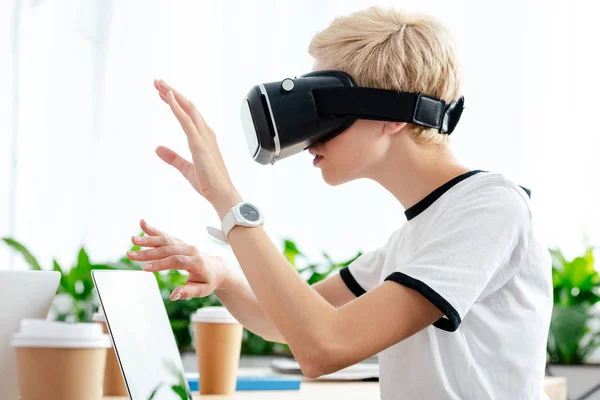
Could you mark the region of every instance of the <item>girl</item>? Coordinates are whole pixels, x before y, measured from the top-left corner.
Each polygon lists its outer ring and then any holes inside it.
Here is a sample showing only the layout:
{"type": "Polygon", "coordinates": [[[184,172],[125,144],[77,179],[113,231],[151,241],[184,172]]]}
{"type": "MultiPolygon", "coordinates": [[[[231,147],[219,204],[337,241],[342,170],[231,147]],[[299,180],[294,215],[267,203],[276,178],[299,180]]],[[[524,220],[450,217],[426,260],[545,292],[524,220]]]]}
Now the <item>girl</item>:
{"type": "MultiPolygon", "coordinates": [[[[128,254],[148,271],[175,269],[189,271],[188,283],[172,292],[172,301],[215,294],[244,327],[269,340],[288,344],[306,376],[316,377],[339,370],[379,353],[381,395],[383,399],[492,399],[543,399],[545,348],[552,304],[550,256],[533,227],[530,202],[525,191],[501,175],[467,168],[454,157],[446,137],[435,130],[400,122],[357,120],[341,134],[309,149],[325,181],[334,186],[362,177],[374,180],[394,195],[405,211],[407,220],[381,248],[366,254],[338,274],[310,287],[290,266],[260,225],[254,227],[234,226],[227,237],[245,276],[232,273],[220,258],[201,253],[198,249],[140,222],[148,236],[131,238],[134,243],[151,249],[128,254]]],[[[461,94],[458,63],[447,30],[431,17],[375,8],[339,18],[313,38],[309,51],[316,61],[313,70],[336,69],[351,75],[357,85],[431,95],[450,103],[461,94]]],[[[215,209],[221,219],[244,199],[232,183],[213,132],[189,99],[161,80],[154,83],[161,99],[168,104],[187,136],[192,161],[188,161],[168,148],[158,147],[157,155],[178,170],[215,209]]]]}

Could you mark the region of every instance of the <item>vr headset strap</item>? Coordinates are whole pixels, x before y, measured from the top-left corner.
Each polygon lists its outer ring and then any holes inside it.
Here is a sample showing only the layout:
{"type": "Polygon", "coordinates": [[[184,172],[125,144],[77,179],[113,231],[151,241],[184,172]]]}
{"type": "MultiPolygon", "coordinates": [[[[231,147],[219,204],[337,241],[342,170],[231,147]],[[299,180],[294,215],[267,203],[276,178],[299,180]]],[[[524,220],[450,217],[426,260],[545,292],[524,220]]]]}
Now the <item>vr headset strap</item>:
{"type": "Polygon", "coordinates": [[[321,117],[353,117],[359,119],[366,119],[387,121],[406,122],[437,129],[441,134],[451,134],[459,120],[464,107],[464,98],[462,97],[448,105],[442,100],[417,93],[408,93],[382,89],[359,87],[327,87],[325,88],[316,88],[312,90],[318,112],[321,117]]]}

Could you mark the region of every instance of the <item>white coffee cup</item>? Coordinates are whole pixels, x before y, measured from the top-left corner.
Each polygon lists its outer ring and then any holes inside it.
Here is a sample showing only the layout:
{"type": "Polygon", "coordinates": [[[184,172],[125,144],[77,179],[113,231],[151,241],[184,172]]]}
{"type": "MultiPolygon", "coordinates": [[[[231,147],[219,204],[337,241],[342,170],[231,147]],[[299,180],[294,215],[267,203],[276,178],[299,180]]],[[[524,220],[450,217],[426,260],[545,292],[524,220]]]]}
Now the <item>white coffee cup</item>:
{"type": "Polygon", "coordinates": [[[203,307],[198,309],[193,313],[191,318],[192,322],[214,323],[235,324],[240,324],[226,308],[221,306],[213,306],[211,307],[203,307]]]}
{"type": "Polygon", "coordinates": [[[195,343],[198,365],[200,394],[230,394],[235,391],[237,374],[240,356],[243,328],[235,318],[229,313],[225,307],[204,307],[199,309],[193,314],[191,319],[195,328],[195,343]]]}
{"type": "Polygon", "coordinates": [[[101,325],[94,323],[69,323],[30,319],[21,321],[20,330],[12,337],[12,345],[16,350],[19,385],[22,400],[35,400],[39,399],[52,400],[98,399],[102,394],[102,386],[107,350],[111,345],[108,335],[104,334],[101,325]]]}

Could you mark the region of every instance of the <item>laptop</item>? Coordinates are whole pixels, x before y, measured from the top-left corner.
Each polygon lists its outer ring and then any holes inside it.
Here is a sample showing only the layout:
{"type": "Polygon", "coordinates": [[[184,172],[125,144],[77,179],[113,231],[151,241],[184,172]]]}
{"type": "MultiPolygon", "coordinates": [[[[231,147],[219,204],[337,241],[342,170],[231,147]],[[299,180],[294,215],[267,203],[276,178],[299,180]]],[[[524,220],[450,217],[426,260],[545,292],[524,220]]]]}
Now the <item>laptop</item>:
{"type": "Polygon", "coordinates": [[[19,400],[16,360],[14,348],[10,345],[13,334],[19,330],[21,320],[28,318],[46,319],[60,281],[60,273],[55,271],[0,271],[0,377],[1,399],[6,400],[19,400]]]}
{"type": "Polygon", "coordinates": [[[127,389],[132,400],[174,400],[191,399],[191,393],[185,377],[181,358],[159,288],[154,274],[142,271],[93,270],[92,275],[99,297],[127,389]]]}

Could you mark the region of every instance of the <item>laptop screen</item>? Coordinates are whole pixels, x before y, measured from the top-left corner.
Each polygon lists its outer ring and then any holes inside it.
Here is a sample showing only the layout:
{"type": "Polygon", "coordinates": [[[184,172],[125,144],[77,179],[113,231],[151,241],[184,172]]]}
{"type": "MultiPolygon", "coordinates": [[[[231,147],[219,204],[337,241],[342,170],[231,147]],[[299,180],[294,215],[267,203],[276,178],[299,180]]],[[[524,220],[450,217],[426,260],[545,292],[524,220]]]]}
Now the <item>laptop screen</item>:
{"type": "Polygon", "coordinates": [[[156,400],[181,399],[184,392],[191,399],[189,387],[184,377],[184,372],[181,359],[162,298],[154,274],[142,271],[122,271],[94,270],[92,273],[116,352],[132,400],[156,400]]]}

